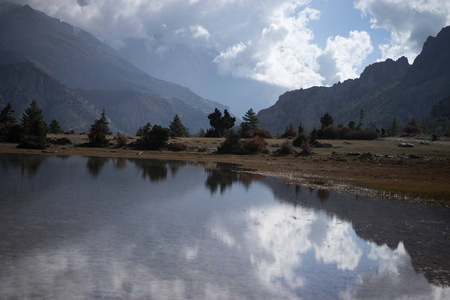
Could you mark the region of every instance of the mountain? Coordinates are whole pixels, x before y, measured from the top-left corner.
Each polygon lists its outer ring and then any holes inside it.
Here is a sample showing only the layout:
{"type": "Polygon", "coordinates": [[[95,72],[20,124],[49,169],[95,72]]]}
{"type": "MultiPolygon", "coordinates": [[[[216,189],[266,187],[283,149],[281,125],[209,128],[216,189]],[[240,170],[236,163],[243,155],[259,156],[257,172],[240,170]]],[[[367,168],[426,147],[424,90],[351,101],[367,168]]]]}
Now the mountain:
{"type": "MultiPolygon", "coordinates": [[[[182,122],[193,131],[209,127],[207,115],[217,107],[222,110],[227,108],[216,102],[204,99],[183,86],[152,77],[121,57],[117,52],[88,33],[34,9],[27,5],[23,6],[7,3],[0,5],[0,65],[15,64],[27,61],[33,63],[58,80],[68,88],[85,95],[101,94],[116,99],[121,95],[140,95],[121,99],[122,104],[126,103],[127,111],[123,112],[118,111],[117,101],[93,101],[98,105],[96,109],[105,109],[108,116],[114,110],[111,120],[119,129],[128,133],[135,133],[138,128],[147,122],[167,126],[176,113],[182,115],[182,122]],[[126,115],[142,115],[141,119],[130,118],[126,115]]],[[[57,119],[64,119],[65,115],[60,115],[57,119]]],[[[41,106],[47,105],[37,102],[41,106]]],[[[67,111],[72,110],[68,106],[67,111]]]]}
{"type": "MultiPolygon", "coordinates": [[[[30,62],[25,62],[12,65],[0,65],[0,102],[4,108],[4,103],[10,103],[15,111],[16,118],[19,119],[23,112],[34,99],[39,104],[39,108],[43,110],[45,121],[49,124],[53,119],[57,119],[63,128],[72,129],[78,132],[82,132],[87,130],[92,122],[100,116],[100,111],[79,95],[59,82],[58,80],[43,70],[38,66],[30,62]]],[[[117,129],[113,125],[111,129],[117,129]]]]}
{"type": "Polygon", "coordinates": [[[375,122],[378,128],[385,127],[396,117],[401,124],[406,124],[412,117],[419,119],[428,115],[434,106],[442,99],[450,96],[450,54],[448,50],[450,46],[450,26],[442,29],[436,37],[429,37],[424,44],[422,51],[411,66],[404,56],[396,61],[389,59],[383,62],[375,63],[365,68],[359,78],[335,84],[331,87],[315,87],[287,92],[279,97],[278,101],[272,106],[259,112],[257,116],[260,121],[260,127],[273,132],[282,132],[291,122],[295,127],[301,122],[309,128],[320,126],[320,117],[327,113],[331,114],[336,124],[346,124],[350,121],[358,121],[360,109],[364,109],[365,115],[364,123],[375,122]]]}

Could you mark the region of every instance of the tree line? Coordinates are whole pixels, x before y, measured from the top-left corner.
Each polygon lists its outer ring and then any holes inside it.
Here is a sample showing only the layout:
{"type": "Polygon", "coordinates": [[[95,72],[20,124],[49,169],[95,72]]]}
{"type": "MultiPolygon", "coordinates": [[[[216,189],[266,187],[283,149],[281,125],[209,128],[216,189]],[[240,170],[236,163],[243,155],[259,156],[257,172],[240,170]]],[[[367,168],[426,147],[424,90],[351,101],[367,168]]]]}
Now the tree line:
{"type": "MultiPolygon", "coordinates": [[[[320,119],[321,127],[307,133],[302,123],[296,128],[291,124],[287,126],[285,132],[277,137],[292,140],[283,144],[282,151],[289,152],[291,146],[301,147],[303,153],[310,153],[313,147],[320,147],[319,139],[375,139],[381,136],[394,136],[404,132],[408,134],[417,134],[421,132],[420,124],[414,118],[402,128],[395,117],[386,129],[378,130],[373,121],[363,128],[365,116],[364,110],[360,110],[358,122],[351,121],[346,125],[334,125],[333,117],[329,113],[325,113],[320,119]]],[[[208,116],[210,127],[206,132],[202,129],[196,136],[205,137],[225,137],[225,141],[217,148],[219,153],[249,154],[264,151],[266,145],[265,138],[273,138],[269,132],[258,128],[259,120],[251,107],[245,114],[239,126],[235,126],[236,118],[231,116],[229,112],[225,109],[223,113],[216,107],[208,116]]],[[[57,134],[64,133],[58,121],[54,119],[49,126],[45,123],[42,112],[34,100],[23,114],[19,123],[13,116],[14,110],[9,102],[0,113],[0,141],[17,143],[19,148],[45,149],[48,145],[47,133],[57,134]]],[[[157,150],[168,147],[175,151],[186,150],[187,146],[180,143],[167,144],[170,137],[190,137],[189,129],[185,127],[177,113],[168,128],[158,125],[151,125],[149,122],[137,130],[136,135],[139,139],[128,145],[128,137],[124,134],[119,132],[114,138],[118,147],[132,146],[138,149],[157,150]]],[[[99,147],[106,147],[111,145],[107,137],[111,133],[104,109],[99,119],[95,120],[88,133],[89,143],[84,146],[99,147]]]]}

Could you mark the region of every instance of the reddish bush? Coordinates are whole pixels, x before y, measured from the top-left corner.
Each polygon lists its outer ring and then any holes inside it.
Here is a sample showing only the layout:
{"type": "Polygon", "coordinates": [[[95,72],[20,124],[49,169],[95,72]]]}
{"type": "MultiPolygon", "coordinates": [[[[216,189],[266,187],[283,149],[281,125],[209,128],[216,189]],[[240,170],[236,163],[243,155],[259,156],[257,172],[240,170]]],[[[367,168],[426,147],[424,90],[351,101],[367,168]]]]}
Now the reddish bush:
{"type": "Polygon", "coordinates": [[[351,136],[351,139],[356,140],[373,140],[378,138],[378,134],[376,131],[372,130],[366,130],[362,131],[354,131],[351,136]]]}
{"type": "Polygon", "coordinates": [[[124,134],[119,132],[114,136],[114,140],[116,140],[118,148],[119,147],[123,147],[127,146],[128,141],[128,137],[124,134]]]}
{"type": "Polygon", "coordinates": [[[340,137],[340,131],[338,127],[332,124],[327,126],[321,130],[321,134],[320,138],[325,139],[339,139],[340,137]]]}
{"type": "Polygon", "coordinates": [[[171,151],[186,151],[188,147],[185,143],[171,143],[167,145],[168,150],[171,151]]]}
{"type": "Polygon", "coordinates": [[[264,139],[259,136],[255,136],[252,138],[248,139],[244,141],[244,146],[247,152],[248,151],[250,153],[258,153],[262,152],[265,148],[267,144],[264,140],[264,139]]]}
{"type": "Polygon", "coordinates": [[[268,131],[259,129],[255,130],[252,129],[245,132],[243,136],[245,138],[252,138],[256,136],[258,136],[262,138],[272,138],[271,134],[268,131]]]}

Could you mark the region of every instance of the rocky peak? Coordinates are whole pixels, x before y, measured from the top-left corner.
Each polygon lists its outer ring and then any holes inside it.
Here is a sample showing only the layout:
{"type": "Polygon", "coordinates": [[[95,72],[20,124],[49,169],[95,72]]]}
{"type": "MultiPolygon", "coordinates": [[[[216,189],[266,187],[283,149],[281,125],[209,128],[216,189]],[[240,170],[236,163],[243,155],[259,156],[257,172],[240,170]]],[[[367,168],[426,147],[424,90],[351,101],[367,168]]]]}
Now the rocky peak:
{"type": "Polygon", "coordinates": [[[378,62],[373,64],[366,67],[360,77],[360,81],[366,84],[371,87],[378,87],[391,84],[400,81],[405,75],[411,66],[410,66],[406,57],[402,57],[395,61],[388,59],[383,62],[378,62]]]}

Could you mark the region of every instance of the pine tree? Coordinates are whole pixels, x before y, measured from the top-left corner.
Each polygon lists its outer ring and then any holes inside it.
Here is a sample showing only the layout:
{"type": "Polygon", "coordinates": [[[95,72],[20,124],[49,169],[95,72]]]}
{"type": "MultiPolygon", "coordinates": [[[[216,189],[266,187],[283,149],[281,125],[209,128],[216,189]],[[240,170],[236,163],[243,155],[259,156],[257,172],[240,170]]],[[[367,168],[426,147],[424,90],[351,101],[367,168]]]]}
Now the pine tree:
{"type": "Polygon", "coordinates": [[[392,122],[391,123],[386,129],[386,135],[389,136],[395,136],[400,133],[400,127],[396,117],[394,117],[392,122]]]}
{"type": "Polygon", "coordinates": [[[358,124],[356,128],[356,130],[361,130],[363,124],[362,120],[364,119],[365,115],[365,113],[363,109],[361,109],[360,112],[359,120],[358,124]]]}
{"type": "Polygon", "coordinates": [[[59,134],[64,133],[60,126],[59,122],[55,119],[53,119],[49,127],[49,129],[50,133],[55,134],[59,134]]]}
{"type": "Polygon", "coordinates": [[[14,112],[10,103],[8,103],[5,107],[0,113],[0,130],[7,130],[13,125],[16,123],[16,120],[12,115],[14,112]]]}
{"type": "Polygon", "coordinates": [[[100,118],[96,120],[95,121],[93,125],[91,125],[90,131],[88,136],[91,146],[98,147],[105,147],[109,145],[109,141],[107,139],[107,135],[111,134],[109,127],[109,123],[106,118],[105,112],[103,109],[103,111],[100,118]]]}
{"type": "Polygon", "coordinates": [[[248,124],[249,131],[250,130],[257,130],[258,128],[259,120],[256,116],[256,114],[251,107],[246,113],[243,118],[244,122],[248,124]]]}
{"type": "Polygon", "coordinates": [[[30,106],[30,107],[26,109],[23,115],[21,120],[21,124],[23,129],[23,137],[20,143],[19,142],[19,147],[23,148],[44,149],[46,145],[47,125],[43,119],[42,110],[38,108],[37,104],[34,100],[30,106]]]}
{"type": "Polygon", "coordinates": [[[16,120],[12,115],[14,112],[10,103],[8,103],[5,107],[0,113],[0,140],[4,140],[7,141],[11,131],[11,128],[15,125],[17,121],[16,120]]]}
{"type": "Polygon", "coordinates": [[[323,129],[328,126],[333,124],[334,121],[332,117],[329,113],[324,114],[321,118],[320,121],[322,125],[321,129],[323,129]]]}
{"type": "Polygon", "coordinates": [[[173,120],[170,124],[169,126],[170,136],[173,137],[186,137],[190,136],[189,132],[186,128],[182,123],[180,118],[179,118],[178,114],[176,114],[173,120]]]}

